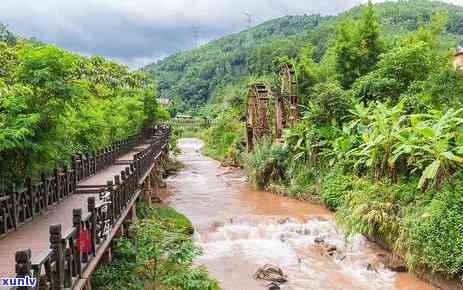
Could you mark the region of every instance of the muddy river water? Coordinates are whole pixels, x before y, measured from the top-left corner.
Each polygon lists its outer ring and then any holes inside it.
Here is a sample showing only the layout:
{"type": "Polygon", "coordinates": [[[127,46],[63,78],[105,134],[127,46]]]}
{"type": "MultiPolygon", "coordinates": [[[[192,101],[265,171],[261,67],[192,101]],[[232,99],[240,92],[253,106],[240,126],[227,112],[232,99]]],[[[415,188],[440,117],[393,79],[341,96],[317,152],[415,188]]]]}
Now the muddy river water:
{"type": "Polygon", "coordinates": [[[267,263],[279,266],[288,276],[289,281],[281,285],[281,289],[348,290],[380,290],[385,289],[418,290],[437,289],[409,273],[395,273],[384,268],[377,258],[383,252],[379,247],[360,236],[356,236],[349,240],[345,238],[340,227],[336,226],[333,214],[321,205],[298,201],[257,190],[249,183],[243,171],[236,169],[224,168],[217,162],[201,154],[200,149],[203,143],[197,139],[181,139],[178,144],[182,151],[179,159],[185,164],[185,168],[175,175],[168,178],[168,188],[161,198],[167,203],[188,216],[195,226],[195,242],[204,249],[204,254],[196,262],[207,267],[212,277],[216,278],[224,289],[233,290],[250,290],[267,289],[268,282],[256,280],[252,277],[257,269],[267,263]],[[337,252],[331,256],[320,250],[314,240],[321,237],[326,243],[336,246],[337,252]]]}

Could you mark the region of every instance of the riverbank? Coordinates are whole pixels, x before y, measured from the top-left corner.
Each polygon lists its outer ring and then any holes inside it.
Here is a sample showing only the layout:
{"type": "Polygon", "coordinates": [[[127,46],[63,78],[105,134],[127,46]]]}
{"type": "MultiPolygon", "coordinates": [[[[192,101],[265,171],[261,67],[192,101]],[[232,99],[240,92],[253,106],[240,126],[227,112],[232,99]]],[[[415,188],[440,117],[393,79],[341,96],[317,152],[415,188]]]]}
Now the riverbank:
{"type": "Polygon", "coordinates": [[[193,258],[201,254],[201,250],[195,246],[192,239],[193,227],[190,221],[183,215],[173,209],[162,204],[156,204],[150,208],[144,202],[138,202],[137,207],[138,220],[130,227],[129,235],[118,239],[113,247],[112,254],[112,261],[108,264],[100,266],[92,277],[92,288],[97,289],[113,290],[120,289],[178,289],[201,290],[221,290],[217,282],[208,278],[208,271],[203,267],[193,266],[193,258]]]}
{"type": "Polygon", "coordinates": [[[321,165],[320,161],[302,162],[282,145],[265,142],[258,145],[252,153],[247,155],[245,163],[250,177],[259,187],[298,199],[319,199],[336,213],[336,220],[349,235],[360,233],[375,240],[401,258],[401,263],[409,269],[444,289],[463,289],[460,277],[462,270],[460,266],[463,232],[458,226],[463,217],[463,200],[459,194],[463,186],[463,182],[457,181],[451,185],[445,185],[437,191],[423,191],[417,188],[415,180],[401,180],[401,182],[394,182],[384,179],[376,180],[369,176],[359,176],[341,167],[321,165]]]}
{"type": "Polygon", "coordinates": [[[282,289],[344,289],[358,290],[377,289],[423,290],[436,288],[418,279],[412,274],[391,272],[376,261],[388,253],[359,235],[355,235],[350,243],[346,243],[345,235],[336,225],[334,215],[322,205],[297,200],[257,190],[248,182],[245,173],[241,169],[221,167],[220,163],[201,154],[202,142],[195,139],[182,139],[179,143],[182,153],[179,158],[186,166],[183,170],[167,179],[167,189],[161,199],[169,205],[186,215],[192,222],[195,228],[195,243],[204,249],[204,255],[196,258],[196,264],[206,266],[211,276],[219,281],[222,288],[236,290],[267,289],[265,281],[254,280],[253,275],[257,269],[267,263],[279,265],[289,277],[289,282],[282,285],[282,289]],[[315,241],[322,237],[324,245],[336,246],[336,252],[331,255],[321,254],[322,247],[315,241]]]}

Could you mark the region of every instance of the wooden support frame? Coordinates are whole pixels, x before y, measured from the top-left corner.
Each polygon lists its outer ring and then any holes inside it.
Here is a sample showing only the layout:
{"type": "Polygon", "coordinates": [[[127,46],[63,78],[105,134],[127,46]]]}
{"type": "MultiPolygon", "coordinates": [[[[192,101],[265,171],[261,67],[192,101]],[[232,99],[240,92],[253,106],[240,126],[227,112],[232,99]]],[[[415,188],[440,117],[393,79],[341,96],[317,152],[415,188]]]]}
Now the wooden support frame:
{"type": "Polygon", "coordinates": [[[276,129],[276,138],[281,138],[283,129],[289,127],[293,127],[297,122],[299,118],[298,99],[298,89],[296,73],[292,64],[285,63],[280,66],[279,72],[281,83],[281,90],[280,94],[277,98],[275,111],[276,111],[275,125],[276,129]]]}
{"type": "Polygon", "coordinates": [[[252,151],[256,143],[257,143],[265,137],[271,135],[271,131],[269,127],[268,120],[269,92],[264,84],[255,84],[250,87],[248,94],[247,104],[246,121],[246,130],[247,148],[248,152],[252,151]]]}

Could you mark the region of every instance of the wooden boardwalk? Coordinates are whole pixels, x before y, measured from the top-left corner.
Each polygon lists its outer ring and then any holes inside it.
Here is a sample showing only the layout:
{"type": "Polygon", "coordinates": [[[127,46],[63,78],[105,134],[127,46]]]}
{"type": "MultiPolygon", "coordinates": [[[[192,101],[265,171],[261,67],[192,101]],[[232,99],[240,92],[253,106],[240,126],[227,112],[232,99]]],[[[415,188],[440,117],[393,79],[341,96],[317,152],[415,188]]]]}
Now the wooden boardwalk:
{"type": "MultiPolygon", "coordinates": [[[[15,276],[15,252],[20,249],[29,248],[31,249],[33,257],[49,249],[50,245],[49,240],[50,236],[49,231],[49,226],[53,224],[61,224],[64,233],[72,227],[72,210],[75,208],[81,208],[84,215],[87,213],[87,197],[98,195],[94,193],[89,193],[85,194],[73,194],[68,198],[50,208],[46,213],[31,222],[27,223],[0,239],[0,277],[15,276]]],[[[115,176],[120,174],[134,159],[135,155],[150,145],[148,144],[141,144],[132,149],[133,150],[117,159],[114,164],[92,176],[78,183],[78,186],[87,185],[98,185],[105,186],[108,180],[114,180],[115,176]]]]}

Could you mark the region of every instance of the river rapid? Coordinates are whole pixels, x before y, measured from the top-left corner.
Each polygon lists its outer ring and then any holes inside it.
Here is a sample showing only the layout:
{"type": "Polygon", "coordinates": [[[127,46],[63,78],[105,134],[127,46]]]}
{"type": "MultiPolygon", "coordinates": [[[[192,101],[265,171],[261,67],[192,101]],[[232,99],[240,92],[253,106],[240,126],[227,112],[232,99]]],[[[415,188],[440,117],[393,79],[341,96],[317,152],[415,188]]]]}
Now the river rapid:
{"type": "Polygon", "coordinates": [[[253,275],[257,269],[267,263],[279,266],[288,276],[288,282],[280,285],[281,289],[348,290],[425,290],[438,289],[408,273],[398,273],[385,269],[378,257],[385,253],[377,245],[366,240],[360,234],[347,241],[342,231],[335,223],[333,214],[322,205],[294,200],[255,189],[253,185],[248,183],[244,172],[238,169],[224,168],[216,161],[201,154],[202,141],[197,139],[181,139],[178,144],[182,152],[178,159],[185,164],[185,168],[167,179],[167,189],[162,193],[161,200],[186,215],[192,222],[195,228],[195,242],[205,251],[196,263],[207,267],[212,277],[218,280],[224,289],[233,290],[249,290],[268,289],[269,282],[254,279],[253,275]],[[314,241],[321,238],[329,245],[336,246],[337,250],[333,255],[329,255],[314,241]]]}

